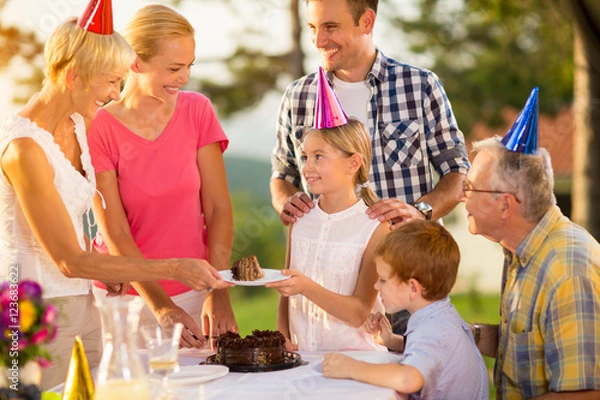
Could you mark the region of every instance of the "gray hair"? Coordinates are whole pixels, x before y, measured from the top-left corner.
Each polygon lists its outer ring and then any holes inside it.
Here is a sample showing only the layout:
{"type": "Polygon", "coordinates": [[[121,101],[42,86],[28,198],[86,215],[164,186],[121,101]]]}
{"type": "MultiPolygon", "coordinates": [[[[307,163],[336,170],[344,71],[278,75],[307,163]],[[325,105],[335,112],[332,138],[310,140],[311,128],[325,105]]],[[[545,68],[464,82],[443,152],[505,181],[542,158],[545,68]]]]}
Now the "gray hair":
{"type": "Polygon", "coordinates": [[[490,174],[490,185],[496,190],[513,193],[520,202],[521,212],[524,218],[530,221],[536,222],[540,221],[549,208],[556,204],[556,198],[553,192],[554,183],[553,172],[549,154],[546,149],[540,148],[532,155],[514,152],[507,149],[501,142],[498,136],[473,143],[473,154],[484,152],[491,154],[495,161],[489,166],[490,174]]]}

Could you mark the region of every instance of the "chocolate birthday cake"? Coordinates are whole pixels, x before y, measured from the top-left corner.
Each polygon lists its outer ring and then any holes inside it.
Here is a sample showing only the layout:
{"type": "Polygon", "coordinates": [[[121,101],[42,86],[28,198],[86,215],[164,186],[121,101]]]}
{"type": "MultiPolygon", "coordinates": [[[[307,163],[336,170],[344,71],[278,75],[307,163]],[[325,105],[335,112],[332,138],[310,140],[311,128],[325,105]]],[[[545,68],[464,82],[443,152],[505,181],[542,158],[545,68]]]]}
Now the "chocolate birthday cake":
{"type": "Polygon", "coordinates": [[[256,256],[252,255],[253,256],[244,257],[234,263],[231,269],[232,276],[234,280],[243,281],[253,281],[264,277],[264,272],[259,264],[256,256]]]}
{"type": "Polygon", "coordinates": [[[216,346],[217,350],[214,359],[216,363],[226,365],[270,365],[283,363],[285,356],[284,351],[285,337],[278,331],[262,330],[253,330],[251,335],[242,338],[238,333],[228,332],[219,336],[216,340],[216,346]]]}

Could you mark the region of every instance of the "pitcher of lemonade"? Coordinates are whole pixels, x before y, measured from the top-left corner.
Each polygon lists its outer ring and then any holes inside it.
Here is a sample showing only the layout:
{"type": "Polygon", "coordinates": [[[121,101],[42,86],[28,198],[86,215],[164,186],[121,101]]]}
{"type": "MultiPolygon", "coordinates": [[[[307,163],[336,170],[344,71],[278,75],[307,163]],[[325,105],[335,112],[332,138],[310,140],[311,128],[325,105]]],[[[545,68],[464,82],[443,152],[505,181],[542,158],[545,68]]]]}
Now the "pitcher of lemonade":
{"type": "Polygon", "coordinates": [[[101,311],[104,334],[104,351],[99,365],[95,389],[95,400],[129,400],[133,399],[140,400],[149,400],[149,389],[145,370],[137,350],[137,330],[140,312],[144,303],[142,299],[137,297],[131,301],[120,297],[107,297],[96,303],[101,311]]]}

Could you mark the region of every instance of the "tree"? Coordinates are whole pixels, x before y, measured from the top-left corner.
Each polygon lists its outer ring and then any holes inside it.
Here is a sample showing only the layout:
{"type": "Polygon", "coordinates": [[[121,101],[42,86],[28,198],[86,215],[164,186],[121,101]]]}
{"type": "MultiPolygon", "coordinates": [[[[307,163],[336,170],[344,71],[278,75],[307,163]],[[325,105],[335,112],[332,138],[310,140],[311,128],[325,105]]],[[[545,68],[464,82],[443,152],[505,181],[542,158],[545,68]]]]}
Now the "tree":
{"type": "MultiPolygon", "coordinates": [[[[467,134],[475,122],[482,121],[492,125],[501,121],[499,112],[507,105],[520,109],[531,87],[540,86],[540,112],[552,114],[567,106],[575,105],[576,127],[574,155],[575,165],[572,199],[574,221],[585,227],[595,238],[600,238],[600,210],[594,206],[600,202],[600,187],[596,184],[600,176],[600,125],[597,100],[600,96],[600,58],[597,50],[600,45],[600,5],[595,0],[465,0],[454,10],[445,9],[449,3],[438,0],[420,0],[418,17],[413,19],[397,17],[392,21],[408,34],[413,52],[433,55],[433,70],[441,76],[456,113],[460,125],[467,134]],[[574,25],[577,32],[576,49],[574,58],[574,25]],[[578,81],[574,92],[574,75],[578,81]]],[[[398,12],[393,15],[404,15],[398,12]]]]}
{"type": "MultiPolygon", "coordinates": [[[[300,0],[283,0],[284,6],[289,9],[290,23],[290,31],[282,34],[290,34],[292,43],[290,49],[278,54],[270,54],[262,48],[256,48],[241,40],[233,54],[221,60],[228,71],[231,78],[228,82],[216,81],[206,78],[193,80],[190,85],[194,90],[202,92],[208,96],[222,115],[227,117],[238,111],[244,110],[257,104],[266,93],[277,88],[278,79],[282,76],[288,76],[288,82],[304,75],[304,54],[301,44],[301,25],[299,11],[300,0]]],[[[246,27],[240,32],[240,37],[255,33],[256,29],[253,23],[238,15],[242,24],[247,23],[246,27]]],[[[226,3],[235,11],[235,1],[227,0],[226,3]]],[[[257,0],[263,2],[265,7],[269,7],[273,0],[257,0]]],[[[179,4],[183,0],[175,0],[174,4],[179,4]]]]}
{"type": "Polygon", "coordinates": [[[600,56],[597,51],[600,46],[600,5],[597,1],[589,0],[576,0],[571,3],[576,29],[575,61],[576,65],[575,76],[575,120],[576,130],[575,141],[574,182],[572,198],[573,206],[573,220],[588,230],[596,239],[600,241],[600,210],[597,206],[600,200],[600,187],[598,183],[600,176],[600,159],[598,155],[600,151],[600,107],[598,99],[600,99],[600,56]]]}
{"type": "MultiPolygon", "coordinates": [[[[474,123],[482,120],[492,125],[503,122],[500,113],[506,105],[520,108],[532,87],[539,86],[541,94],[540,111],[553,114],[573,101],[573,32],[571,20],[565,16],[567,7],[564,0],[464,0],[451,10],[448,1],[436,0],[412,0],[418,11],[416,18],[404,18],[409,2],[396,0],[381,0],[379,18],[387,20],[406,34],[402,37],[409,43],[410,52],[424,54],[433,58],[431,69],[440,75],[453,104],[460,125],[467,134],[474,123]]],[[[241,39],[235,53],[222,60],[230,73],[230,82],[216,82],[209,79],[198,80],[193,87],[209,96],[223,115],[227,116],[256,104],[266,92],[276,89],[278,78],[284,75],[287,83],[303,75],[304,51],[301,44],[302,27],[300,13],[305,1],[295,0],[280,0],[276,4],[289,10],[290,20],[290,31],[292,46],[288,51],[270,55],[265,49],[251,47],[241,39]]],[[[260,5],[271,6],[274,0],[257,0],[260,5]]],[[[251,23],[245,27],[247,32],[254,32],[258,29],[251,23]]],[[[227,4],[235,11],[235,1],[227,0],[227,4]]]]}
{"type": "Polygon", "coordinates": [[[450,8],[449,2],[437,0],[420,0],[418,6],[418,15],[414,18],[404,18],[398,2],[387,2],[388,6],[395,8],[391,22],[405,32],[413,53],[430,55],[433,59],[432,69],[441,77],[462,130],[467,134],[476,122],[483,121],[491,125],[502,123],[501,112],[506,105],[520,109],[532,88],[538,85],[540,89],[540,112],[553,114],[572,103],[573,89],[573,33],[571,20],[565,17],[566,4],[557,0],[463,0],[454,8],[450,8]]]}
{"type": "MultiPolygon", "coordinates": [[[[25,65],[35,65],[37,61],[41,56],[43,52],[43,44],[37,38],[34,32],[25,31],[21,28],[14,26],[6,25],[0,18],[0,70],[7,68],[15,58],[21,58],[25,65]]],[[[34,69],[30,78],[19,80],[18,83],[27,87],[28,95],[32,87],[39,87],[43,75],[39,69],[34,69]]],[[[1,14],[9,0],[0,0],[0,16],[1,14]]],[[[17,98],[16,101],[24,102],[23,98],[17,98]]],[[[22,96],[27,98],[30,96],[22,96]]]]}
{"type": "MultiPolygon", "coordinates": [[[[20,28],[7,25],[0,19],[0,68],[6,68],[10,63],[14,57],[19,56],[23,58],[25,62],[32,62],[43,52],[43,45],[38,41],[33,32],[24,31],[20,28]]],[[[0,0],[0,16],[5,7],[9,0],[0,0]]]]}

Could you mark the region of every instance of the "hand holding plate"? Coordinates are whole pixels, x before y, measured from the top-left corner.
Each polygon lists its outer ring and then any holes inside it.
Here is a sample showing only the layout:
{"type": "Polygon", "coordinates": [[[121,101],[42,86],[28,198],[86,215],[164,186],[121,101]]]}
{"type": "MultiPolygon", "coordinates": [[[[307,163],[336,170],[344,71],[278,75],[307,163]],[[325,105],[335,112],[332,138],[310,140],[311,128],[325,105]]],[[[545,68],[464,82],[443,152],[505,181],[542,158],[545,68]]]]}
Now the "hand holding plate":
{"type": "Polygon", "coordinates": [[[310,279],[308,278],[300,272],[296,270],[285,269],[280,272],[289,278],[275,282],[271,283],[265,285],[265,287],[272,288],[276,289],[282,296],[286,297],[291,296],[297,294],[303,294],[307,290],[311,283],[315,283],[310,279]]]}

